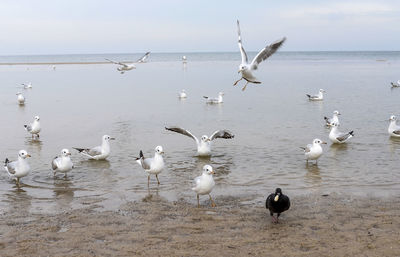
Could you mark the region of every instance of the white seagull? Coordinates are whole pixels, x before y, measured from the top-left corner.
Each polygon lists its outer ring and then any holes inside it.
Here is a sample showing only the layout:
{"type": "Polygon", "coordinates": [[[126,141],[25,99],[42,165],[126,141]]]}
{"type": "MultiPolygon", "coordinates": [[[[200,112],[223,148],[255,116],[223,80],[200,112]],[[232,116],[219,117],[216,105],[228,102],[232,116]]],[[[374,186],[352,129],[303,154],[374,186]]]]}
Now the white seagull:
{"type": "Polygon", "coordinates": [[[158,178],[158,174],[160,174],[164,168],[165,164],[162,156],[164,153],[162,146],[157,146],[155,149],[155,154],[153,158],[145,158],[142,151],[140,151],[140,157],[136,158],[136,162],[148,173],[148,185],[149,187],[150,179],[150,175],[153,174],[155,175],[159,186],[160,182],[158,178]]]}
{"type": "Polygon", "coordinates": [[[183,88],[181,92],[179,92],[178,97],[181,98],[187,98],[187,95],[184,89],[183,88]]]}
{"type": "Polygon", "coordinates": [[[30,171],[30,167],[26,159],[28,157],[32,157],[24,150],[20,150],[18,154],[18,160],[16,161],[9,161],[6,157],[4,169],[6,170],[10,177],[16,180],[17,187],[18,186],[20,186],[19,180],[23,177],[27,175],[28,175],[29,171],[30,171]]]}
{"type": "Polygon", "coordinates": [[[146,52],[142,57],[137,60],[137,63],[145,63],[148,58],[150,54],[150,52],[146,52]]]}
{"type": "Polygon", "coordinates": [[[395,83],[391,82],[392,88],[396,88],[400,87],[400,80],[398,80],[396,85],[396,81],[395,83]]]}
{"type": "Polygon", "coordinates": [[[56,172],[61,172],[65,173],[64,177],[66,177],[68,171],[72,170],[73,166],[74,167],[72,162],[70,158],[71,154],[69,150],[67,149],[62,149],[61,151],[61,155],[54,158],[52,162],[52,168],[55,176],[56,174],[56,172]]]}
{"type": "Polygon", "coordinates": [[[114,140],[116,139],[107,135],[102,136],[102,142],[101,146],[97,146],[92,148],[75,148],[78,152],[87,157],[90,159],[97,160],[102,160],[106,159],[109,156],[110,152],[110,140],[114,140]]]}
{"type": "Polygon", "coordinates": [[[210,194],[215,184],[213,177],[214,172],[212,167],[209,165],[204,165],[202,175],[195,178],[194,181],[194,187],[191,189],[196,192],[197,196],[198,205],[198,209],[200,207],[199,200],[199,195],[207,195],[208,193],[211,203],[211,207],[216,207],[216,205],[212,198],[210,194]]]}
{"type": "Polygon", "coordinates": [[[187,62],[187,60],[186,56],[183,56],[182,58],[182,62],[185,63],[187,62]]]}
{"type": "Polygon", "coordinates": [[[241,54],[242,61],[240,65],[239,64],[239,69],[238,73],[242,73],[242,77],[233,84],[236,86],[238,82],[245,78],[246,83],[242,90],[244,91],[249,83],[260,84],[261,82],[256,79],[253,74],[253,71],[257,70],[259,64],[275,53],[281,46],[286,39],[285,37],[281,39],[262,49],[254,58],[251,63],[248,63],[248,58],[242,44],[240,30],[239,21],[237,21],[238,35],[238,43],[241,54]]]}
{"type": "Polygon", "coordinates": [[[35,115],[34,120],[31,124],[28,125],[24,125],[26,131],[30,133],[31,133],[32,137],[33,138],[35,134],[38,138],[39,137],[39,133],[41,130],[40,121],[40,117],[35,115]]]}
{"type": "Polygon", "coordinates": [[[104,59],[110,62],[121,66],[116,69],[122,73],[120,74],[124,74],[126,70],[127,71],[134,69],[136,69],[136,67],[134,63],[142,63],[146,60],[150,53],[151,52],[147,52],[147,53],[136,61],[137,62],[132,63],[128,63],[116,62],[106,58],[104,59]]]}
{"type": "Polygon", "coordinates": [[[329,139],[333,142],[331,143],[336,143],[341,144],[346,142],[351,138],[354,136],[353,130],[347,133],[343,133],[338,130],[338,125],[335,123],[334,122],[331,126],[331,130],[329,134],[329,139]]]}
{"type": "Polygon", "coordinates": [[[20,84],[22,85],[24,89],[32,89],[32,85],[30,81],[29,83],[26,84],[22,83],[20,84]]]}
{"type": "Polygon", "coordinates": [[[216,98],[211,98],[207,96],[202,96],[206,99],[206,103],[209,104],[218,104],[223,103],[223,97],[224,93],[223,92],[219,92],[218,97],[216,98]]]}
{"type": "Polygon", "coordinates": [[[323,150],[321,146],[321,144],[327,144],[327,143],[319,139],[314,139],[313,142],[313,144],[309,144],[305,147],[301,147],[304,151],[304,152],[307,162],[307,164],[309,160],[315,160],[317,165],[317,159],[323,154],[323,150]]]}
{"type": "Polygon", "coordinates": [[[306,95],[309,99],[311,101],[322,101],[323,99],[323,93],[325,93],[325,90],[321,89],[320,89],[318,94],[317,95],[313,95],[307,94],[306,95]]]}
{"type": "Polygon", "coordinates": [[[189,131],[185,129],[178,127],[168,127],[170,128],[165,127],[166,130],[172,131],[190,137],[196,141],[197,147],[197,152],[199,156],[210,156],[211,154],[211,141],[218,138],[230,139],[234,138],[234,136],[230,131],[226,130],[219,130],[215,131],[209,138],[207,135],[203,135],[200,140],[196,137],[189,131]]]}
{"type": "Polygon", "coordinates": [[[17,100],[19,105],[24,105],[25,103],[25,97],[22,95],[23,94],[19,92],[15,95],[17,95],[17,100]]]}
{"type": "Polygon", "coordinates": [[[388,132],[391,136],[396,137],[400,137],[400,126],[396,124],[397,118],[397,117],[393,115],[391,115],[389,120],[390,122],[388,129],[388,132]]]}
{"type": "Polygon", "coordinates": [[[339,120],[338,115],[342,115],[338,112],[340,111],[335,110],[333,113],[333,114],[332,118],[329,118],[325,116],[324,119],[326,123],[326,126],[332,126],[332,124],[335,124],[339,126],[340,124],[339,120]]]}

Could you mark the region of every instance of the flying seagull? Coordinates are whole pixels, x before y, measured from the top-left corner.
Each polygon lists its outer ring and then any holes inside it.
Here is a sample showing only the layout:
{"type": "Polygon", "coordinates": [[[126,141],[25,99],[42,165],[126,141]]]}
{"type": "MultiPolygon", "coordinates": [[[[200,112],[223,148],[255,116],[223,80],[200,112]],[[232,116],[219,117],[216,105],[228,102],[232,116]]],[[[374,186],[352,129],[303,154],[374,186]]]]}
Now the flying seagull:
{"type": "Polygon", "coordinates": [[[143,55],[143,56],[133,63],[125,63],[113,61],[109,59],[106,58],[104,59],[110,62],[116,64],[121,66],[116,69],[122,73],[120,74],[124,74],[126,70],[127,71],[134,69],[136,69],[136,67],[134,63],[144,63],[150,54],[150,51],[143,55]]]}

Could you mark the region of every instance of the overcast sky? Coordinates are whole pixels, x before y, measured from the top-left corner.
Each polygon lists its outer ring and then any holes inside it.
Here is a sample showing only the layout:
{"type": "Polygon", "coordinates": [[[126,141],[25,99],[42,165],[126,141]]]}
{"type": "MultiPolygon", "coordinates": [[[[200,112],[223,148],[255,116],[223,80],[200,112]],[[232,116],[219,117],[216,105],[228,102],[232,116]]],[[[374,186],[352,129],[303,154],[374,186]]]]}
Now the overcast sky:
{"type": "Polygon", "coordinates": [[[31,54],[107,53],[135,53],[148,51],[157,52],[176,52],[237,51],[236,19],[240,20],[244,46],[249,51],[255,51],[286,35],[287,41],[282,51],[361,50],[400,50],[400,0],[370,0],[360,1],[336,0],[288,0],[284,1],[270,0],[237,1],[211,0],[186,1],[182,0],[159,1],[152,0],[108,0],[0,0],[0,55],[31,54]]]}

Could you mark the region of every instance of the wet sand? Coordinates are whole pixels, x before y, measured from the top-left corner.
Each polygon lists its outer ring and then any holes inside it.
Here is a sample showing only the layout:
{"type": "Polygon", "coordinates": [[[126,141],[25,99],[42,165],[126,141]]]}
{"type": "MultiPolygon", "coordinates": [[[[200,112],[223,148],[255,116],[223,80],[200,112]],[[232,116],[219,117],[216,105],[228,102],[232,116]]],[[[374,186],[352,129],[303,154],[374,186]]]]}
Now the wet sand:
{"type": "Polygon", "coordinates": [[[201,209],[196,208],[193,202],[187,202],[182,199],[171,203],[153,193],[140,201],[123,204],[120,208],[114,211],[97,211],[95,203],[87,208],[55,214],[30,214],[16,208],[2,215],[0,223],[0,246],[1,256],[206,256],[391,256],[400,256],[400,201],[396,199],[374,199],[334,195],[323,196],[315,195],[304,197],[291,197],[292,205],[290,210],[282,215],[279,224],[273,224],[263,202],[249,204],[245,198],[216,197],[217,208],[209,207],[209,202],[203,199],[201,209]]]}

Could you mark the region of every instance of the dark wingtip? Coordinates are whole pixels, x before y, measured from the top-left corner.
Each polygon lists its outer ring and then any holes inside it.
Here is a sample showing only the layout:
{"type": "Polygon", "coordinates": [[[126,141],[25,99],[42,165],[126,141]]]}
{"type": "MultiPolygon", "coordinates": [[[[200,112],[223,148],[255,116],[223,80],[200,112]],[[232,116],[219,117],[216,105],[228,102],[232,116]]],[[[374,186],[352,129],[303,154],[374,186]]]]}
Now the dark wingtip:
{"type": "Polygon", "coordinates": [[[26,129],[28,125],[24,125],[24,126],[26,129]]]}
{"type": "Polygon", "coordinates": [[[85,149],[81,148],[77,148],[73,147],[71,147],[79,152],[79,153],[83,151],[85,149]]]}
{"type": "Polygon", "coordinates": [[[352,136],[354,136],[354,131],[350,131],[349,134],[352,136]]]}
{"type": "Polygon", "coordinates": [[[312,95],[306,94],[306,95],[309,99],[311,96],[312,95]]]}
{"type": "Polygon", "coordinates": [[[207,96],[203,96],[203,98],[208,99],[208,97],[207,96]]]}
{"type": "Polygon", "coordinates": [[[9,159],[7,157],[5,160],[5,165],[7,165],[9,163],[9,159]]]}
{"type": "Polygon", "coordinates": [[[329,118],[324,116],[324,120],[329,120],[327,119],[329,118]]]}
{"type": "Polygon", "coordinates": [[[140,150],[140,156],[139,154],[140,158],[139,159],[144,157],[142,150],[140,150]]]}

